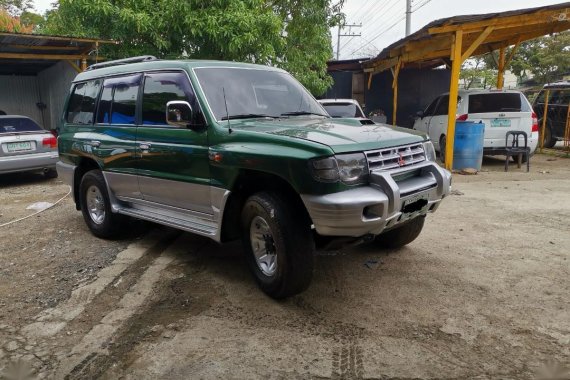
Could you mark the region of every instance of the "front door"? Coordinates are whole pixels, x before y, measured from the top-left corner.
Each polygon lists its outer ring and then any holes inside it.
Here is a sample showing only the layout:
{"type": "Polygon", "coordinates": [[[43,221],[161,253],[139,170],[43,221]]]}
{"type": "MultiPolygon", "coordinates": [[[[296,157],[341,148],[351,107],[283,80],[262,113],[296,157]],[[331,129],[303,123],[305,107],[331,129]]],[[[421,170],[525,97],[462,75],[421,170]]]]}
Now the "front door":
{"type": "Polygon", "coordinates": [[[145,74],[142,101],[141,122],[137,129],[137,144],[136,149],[138,160],[139,185],[144,200],[156,204],[204,213],[212,214],[210,194],[210,182],[207,129],[196,98],[187,74],[181,71],[153,72],[145,74]],[[166,103],[175,100],[188,101],[193,108],[193,128],[182,128],[166,124],[166,103]]]}

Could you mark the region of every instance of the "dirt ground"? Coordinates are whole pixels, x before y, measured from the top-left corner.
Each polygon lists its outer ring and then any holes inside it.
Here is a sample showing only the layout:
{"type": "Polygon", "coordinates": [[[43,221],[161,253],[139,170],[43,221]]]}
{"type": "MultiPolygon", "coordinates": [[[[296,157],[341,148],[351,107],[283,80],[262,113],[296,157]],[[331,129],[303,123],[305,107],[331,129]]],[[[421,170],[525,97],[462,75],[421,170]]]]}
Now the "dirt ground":
{"type": "MultiPolygon", "coordinates": [[[[307,292],[279,303],[261,294],[247,270],[239,243],[220,246],[206,239],[139,221],[125,227],[125,237],[117,241],[104,241],[91,236],[69,196],[50,209],[22,221],[0,227],[0,378],[20,375],[32,378],[177,379],[442,379],[483,379],[570,378],[570,159],[537,154],[528,174],[515,166],[506,174],[499,159],[485,159],[483,172],[472,176],[453,175],[453,193],[434,214],[430,214],[421,236],[407,247],[397,251],[362,246],[319,254],[314,281],[307,292]]],[[[54,203],[67,194],[69,188],[58,180],[29,175],[0,176],[0,225],[35,212],[25,208],[39,201],[54,203]]]]}

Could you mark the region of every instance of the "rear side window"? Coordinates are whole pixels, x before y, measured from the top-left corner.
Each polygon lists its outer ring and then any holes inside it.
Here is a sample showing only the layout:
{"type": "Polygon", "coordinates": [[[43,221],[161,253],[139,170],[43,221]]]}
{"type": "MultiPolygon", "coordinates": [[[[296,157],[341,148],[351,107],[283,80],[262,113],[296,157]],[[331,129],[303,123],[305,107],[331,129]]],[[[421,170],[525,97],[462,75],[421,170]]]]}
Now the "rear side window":
{"type": "Polygon", "coordinates": [[[93,124],[96,102],[101,86],[101,81],[99,80],[90,81],[76,84],[73,89],[69,102],[66,116],[66,120],[68,123],[79,124],[87,124],[85,125],[93,124]]]}
{"type": "Polygon", "coordinates": [[[40,131],[43,129],[31,119],[27,118],[19,117],[21,118],[0,118],[0,134],[4,133],[23,132],[29,132],[40,131]]]}
{"type": "Polygon", "coordinates": [[[110,78],[105,80],[103,84],[103,90],[101,95],[97,117],[97,123],[110,124],[119,124],[134,125],[136,116],[136,108],[139,90],[142,74],[136,74],[127,76],[110,78]]]}
{"type": "MultiPolygon", "coordinates": [[[[474,94],[469,96],[468,113],[484,113],[507,112],[519,112],[523,111],[523,101],[520,93],[487,93],[483,94],[474,94]]],[[[526,106],[526,102],[524,102],[524,106],[526,106]]]]}
{"type": "Polygon", "coordinates": [[[429,116],[433,115],[434,112],[439,98],[437,98],[425,109],[424,114],[424,116],[429,116]]]}
{"type": "Polygon", "coordinates": [[[179,72],[163,72],[159,73],[150,73],[145,75],[142,108],[142,124],[147,125],[167,125],[166,120],[166,104],[170,101],[188,101],[194,110],[194,117],[198,117],[198,106],[195,99],[195,96],[190,85],[186,74],[179,72]]]}

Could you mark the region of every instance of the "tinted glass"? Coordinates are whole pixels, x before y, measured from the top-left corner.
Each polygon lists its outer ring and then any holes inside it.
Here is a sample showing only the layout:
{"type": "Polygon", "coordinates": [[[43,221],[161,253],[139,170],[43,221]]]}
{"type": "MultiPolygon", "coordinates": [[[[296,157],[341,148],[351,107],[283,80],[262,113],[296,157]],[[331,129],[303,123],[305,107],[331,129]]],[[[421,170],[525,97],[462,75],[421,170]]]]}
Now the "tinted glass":
{"type": "Polygon", "coordinates": [[[66,118],[67,122],[75,124],[92,124],[93,122],[96,102],[102,82],[98,80],[91,81],[77,84],[74,88],[70,98],[66,118]]]}
{"type": "Polygon", "coordinates": [[[86,88],[86,83],[79,83],[74,86],[72,93],[69,100],[68,105],[66,117],[66,121],[69,123],[79,123],[79,120],[81,120],[81,109],[83,98],[86,88]]]}
{"type": "Polygon", "coordinates": [[[42,128],[32,120],[28,118],[0,118],[0,133],[26,132],[42,131],[42,128]]]}
{"type": "Polygon", "coordinates": [[[110,78],[105,80],[103,86],[104,88],[102,93],[98,112],[97,123],[128,124],[135,124],[137,98],[142,74],[136,74],[127,76],[110,78]]]}
{"type": "Polygon", "coordinates": [[[198,108],[195,102],[194,95],[191,88],[186,74],[182,73],[151,73],[146,75],[144,85],[142,109],[142,124],[147,125],[167,125],[166,120],[166,105],[169,101],[180,100],[189,102],[193,108],[195,116],[197,113],[198,108]]]}
{"type": "Polygon", "coordinates": [[[196,74],[216,119],[221,120],[226,118],[226,109],[225,105],[227,101],[227,112],[231,118],[241,115],[257,115],[280,116],[287,113],[314,113],[328,116],[320,105],[291,75],[280,71],[234,68],[204,68],[196,70],[196,74]]]}
{"type": "Polygon", "coordinates": [[[522,104],[520,93],[488,93],[486,94],[475,94],[469,96],[468,113],[483,113],[506,112],[520,112],[522,104]]]}
{"type": "Polygon", "coordinates": [[[111,114],[111,108],[113,96],[113,86],[105,87],[104,86],[99,103],[98,114],[97,119],[97,123],[103,123],[108,124],[111,120],[110,116],[111,114]]]}
{"type": "Polygon", "coordinates": [[[449,95],[445,95],[441,97],[436,109],[434,113],[434,115],[447,115],[449,107],[449,95]]]}
{"type": "Polygon", "coordinates": [[[440,98],[437,98],[425,109],[424,114],[426,116],[430,116],[434,113],[437,103],[439,99],[440,98]]]}
{"type": "Polygon", "coordinates": [[[364,117],[360,111],[360,110],[355,104],[351,103],[322,103],[322,104],[329,114],[331,116],[334,118],[347,117],[351,118],[354,117],[364,117]]]}

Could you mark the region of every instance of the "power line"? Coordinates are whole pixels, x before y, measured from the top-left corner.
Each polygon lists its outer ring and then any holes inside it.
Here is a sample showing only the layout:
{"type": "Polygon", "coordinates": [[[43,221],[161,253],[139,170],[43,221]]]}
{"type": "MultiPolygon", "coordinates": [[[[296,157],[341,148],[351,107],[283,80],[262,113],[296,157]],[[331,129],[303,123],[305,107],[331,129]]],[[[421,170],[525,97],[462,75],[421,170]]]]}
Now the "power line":
{"type": "MultiPolygon", "coordinates": [[[[395,19],[400,12],[399,8],[394,10],[394,11],[390,13],[390,10],[393,9],[396,4],[398,4],[398,0],[391,5],[391,6],[386,8],[382,15],[383,20],[389,21],[391,19],[395,19]]],[[[385,23],[380,23],[378,26],[373,29],[372,28],[369,32],[371,35],[378,32],[380,30],[385,27],[386,23],[384,22],[385,23]]]]}
{"type": "Polygon", "coordinates": [[[416,8],[412,10],[412,13],[415,12],[423,7],[432,1],[433,0],[423,0],[425,1],[415,7],[416,8]]]}
{"type": "Polygon", "coordinates": [[[338,29],[337,40],[337,50],[336,59],[339,60],[340,55],[341,45],[340,43],[341,37],[350,37],[361,36],[361,34],[351,33],[351,28],[353,27],[357,28],[361,28],[363,24],[347,24],[343,25],[339,25],[338,29]],[[342,30],[347,27],[349,28],[349,33],[347,34],[342,34],[342,30]]]}

